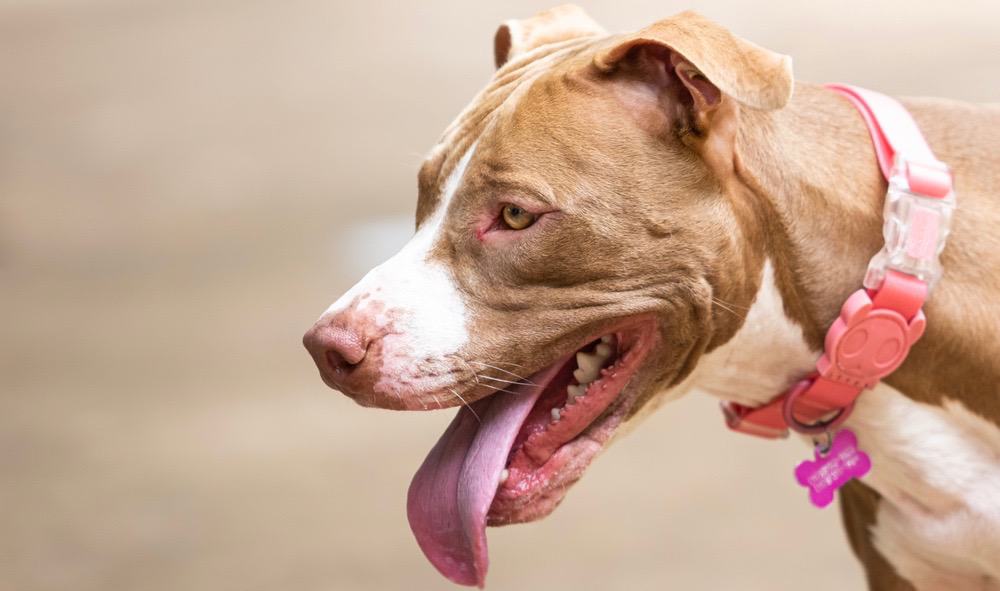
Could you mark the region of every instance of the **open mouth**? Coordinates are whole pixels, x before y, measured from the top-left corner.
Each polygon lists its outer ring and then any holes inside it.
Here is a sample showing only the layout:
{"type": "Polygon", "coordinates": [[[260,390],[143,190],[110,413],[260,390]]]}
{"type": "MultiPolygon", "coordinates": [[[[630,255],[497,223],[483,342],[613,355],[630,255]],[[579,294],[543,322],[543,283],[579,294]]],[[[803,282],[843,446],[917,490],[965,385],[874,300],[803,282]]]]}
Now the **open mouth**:
{"type": "Polygon", "coordinates": [[[407,511],[410,525],[423,552],[440,572],[455,583],[483,586],[488,563],[485,527],[530,521],[550,513],[623,421],[636,401],[637,391],[623,392],[652,349],[656,337],[655,322],[648,317],[627,319],[534,374],[529,380],[462,408],[413,477],[408,494],[407,511]]]}

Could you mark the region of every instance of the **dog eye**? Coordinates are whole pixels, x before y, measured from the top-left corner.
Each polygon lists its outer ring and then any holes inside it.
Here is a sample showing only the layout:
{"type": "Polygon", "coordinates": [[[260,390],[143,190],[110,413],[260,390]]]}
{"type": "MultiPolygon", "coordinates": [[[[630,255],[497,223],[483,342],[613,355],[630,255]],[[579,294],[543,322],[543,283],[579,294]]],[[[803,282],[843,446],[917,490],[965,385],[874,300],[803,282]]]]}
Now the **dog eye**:
{"type": "Polygon", "coordinates": [[[502,217],[505,224],[509,228],[513,230],[522,230],[532,225],[536,220],[536,216],[520,207],[514,205],[508,204],[503,207],[502,213],[502,217]]]}

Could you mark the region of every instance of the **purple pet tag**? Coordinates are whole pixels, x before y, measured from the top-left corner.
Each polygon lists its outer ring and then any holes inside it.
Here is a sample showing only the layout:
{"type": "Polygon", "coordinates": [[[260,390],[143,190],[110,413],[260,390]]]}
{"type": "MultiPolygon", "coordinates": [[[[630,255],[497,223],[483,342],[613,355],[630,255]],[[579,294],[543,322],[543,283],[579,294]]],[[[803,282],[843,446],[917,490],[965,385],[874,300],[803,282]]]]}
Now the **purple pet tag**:
{"type": "Polygon", "coordinates": [[[857,447],[857,439],[854,433],[848,429],[842,429],[836,433],[828,450],[823,453],[818,444],[814,452],[814,460],[807,460],[799,464],[794,473],[799,484],[810,489],[810,500],[817,508],[823,508],[831,503],[837,490],[853,479],[863,477],[871,468],[871,458],[857,447]]]}

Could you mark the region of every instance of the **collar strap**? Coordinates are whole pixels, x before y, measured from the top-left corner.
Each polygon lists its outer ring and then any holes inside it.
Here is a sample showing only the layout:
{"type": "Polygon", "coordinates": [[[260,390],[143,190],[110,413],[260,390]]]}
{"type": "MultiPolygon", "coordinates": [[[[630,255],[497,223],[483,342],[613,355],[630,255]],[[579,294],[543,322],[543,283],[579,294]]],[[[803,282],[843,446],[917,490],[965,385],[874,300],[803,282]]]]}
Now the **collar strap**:
{"type": "Polygon", "coordinates": [[[868,127],[881,171],[889,183],[884,206],[884,246],[870,261],[863,287],[849,297],[825,337],[824,352],[816,364],[816,370],[762,407],[750,407],[727,401],[721,406],[729,428],[736,431],[768,438],[787,437],[789,429],[806,434],[817,434],[837,428],[849,415],[856,399],[864,389],[872,387],[902,364],[914,342],[921,337],[927,324],[921,307],[942,273],[938,257],[945,244],[955,200],[952,175],[948,167],[935,157],[914,120],[901,104],[888,96],[853,86],[830,84],[825,87],[844,96],[857,108],[868,127]]]}

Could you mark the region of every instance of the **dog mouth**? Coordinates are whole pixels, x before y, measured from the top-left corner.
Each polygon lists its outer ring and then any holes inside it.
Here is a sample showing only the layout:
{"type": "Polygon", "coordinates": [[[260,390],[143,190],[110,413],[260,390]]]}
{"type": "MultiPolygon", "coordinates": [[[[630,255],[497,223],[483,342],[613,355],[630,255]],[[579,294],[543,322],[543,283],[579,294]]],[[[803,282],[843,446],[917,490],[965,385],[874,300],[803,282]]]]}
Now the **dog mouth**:
{"type": "Polygon", "coordinates": [[[407,511],[412,531],[428,559],[445,577],[459,584],[483,586],[488,565],[485,527],[532,521],[550,514],[608,441],[636,403],[639,392],[627,387],[653,348],[656,338],[655,322],[648,317],[624,320],[531,376],[528,380],[461,408],[413,478],[408,494],[407,511]]]}

